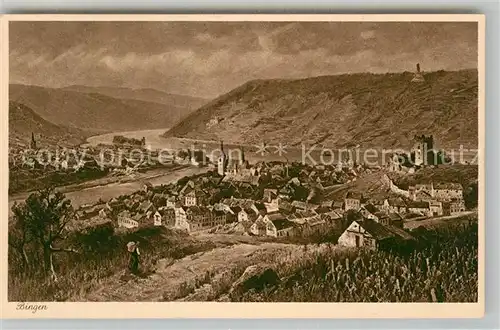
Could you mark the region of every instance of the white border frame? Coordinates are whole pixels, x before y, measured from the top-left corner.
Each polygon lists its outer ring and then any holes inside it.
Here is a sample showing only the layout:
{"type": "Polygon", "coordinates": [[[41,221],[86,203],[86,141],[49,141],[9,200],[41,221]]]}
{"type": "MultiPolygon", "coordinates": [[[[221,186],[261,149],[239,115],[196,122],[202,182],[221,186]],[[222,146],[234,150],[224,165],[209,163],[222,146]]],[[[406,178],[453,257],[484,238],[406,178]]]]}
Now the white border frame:
{"type": "MultiPolygon", "coordinates": [[[[303,21],[459,21],[477,21],[479,30],[478,36],[479,112],[479,214],[479,301],[475,303],[445,303],[441,304],[423,303],[297,303],[229,303],[195,302],[131,303],[124,302],[102,303],[44,303],[49,309],[34,314],[28,311],[16,311],[16,303],[7,302],[7,256],[7,221],[4,221],[1,234],[3,247],[2,288],[2,317],[36,318],[203,318],[339,318],[470,318],[483,317],[484,309],[484,259],[485,182],[484,178],[485,124],[485,16],[472,14],[455,14],[451,15],[431,14],[418,15],[410,14],[387,15],[383,14],[365,15],[250,15],[246,14],[232,15],[73,15],[6,15],[1,20],[2,44],[2,107],[7,110],[1,112],[4,135],[8,133],[8,42],[8,21],[31,20],[74,20],[83,21],[87,20],[100,21],[106,20],[127,21],[303,21]],[[116,313],[118,307],[121,313],[116,313]]],[[[4,171],[0,181],[2,185],[2,200],[7,204],[8,178],[7,158],[3,158],[2,163],[4,171]]],[[[4,138],[2,146],[4,153],[8,150],[8,138],[4,138]]],[[[5,218],[6,220],[8,209],[4,206],[5,218]]]]}

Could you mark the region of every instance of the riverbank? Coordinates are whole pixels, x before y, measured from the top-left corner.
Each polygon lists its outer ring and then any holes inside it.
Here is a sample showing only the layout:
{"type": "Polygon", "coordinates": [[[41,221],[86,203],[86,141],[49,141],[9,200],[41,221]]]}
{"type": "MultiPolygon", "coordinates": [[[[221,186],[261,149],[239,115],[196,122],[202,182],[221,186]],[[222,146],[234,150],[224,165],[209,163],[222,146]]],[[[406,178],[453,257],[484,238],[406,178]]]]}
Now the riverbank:
{"type": "MultiPolygon", "coordinates": [[[[165,169],[157,169],[144,173],[138,173],[132,177],[110,177],[86,182],[81,184],[59,187],[55,189],[64,193],[68,199],[70,199],[74,208],[76,208],[84,204],[91,204],[96,203],[100,200],[107,200],[125,194],[129,194],[141,189],[145,180],[154,185],[168,184],[176,181],[185,176],[190,176],[203,173],[210,169],[206,168],[184,165],[179,165],[178,167],[165,169]]],[[[16,202],[23,202],[29,196],[30,192],[18,194],[9,197],[9,215],[13,204],[16,202]]]]}
{"type": "MultiPolygon", "coordinates": [[[[251,162],[268,161],[285,161],[307,163],[311,165],[322,165],[337,164],[339,160],[351,159],[359,163],[365,163],[372,166],[383,166],[388,165],[395,150],[381,148],[366,148],[362,146],[340,149],[333,146],[327,146],[304,143],[300,146],[291,146],[283,144],[275,144],[271,141],[267,141],[266,145],[244,144],[236,144],[229,141],[223,141],[226,153],[231,157],[232,151],[244,149],[245,153],[245,158],[251,162]]],[[[201,149],[209,156],[213,154],[218,156],[218,152],[220,148],[220,141],[206,140],[201,140],[179,137],[163,137],[162,134],[169,129],[158,129],[156,130],[148,130],[110,133],[88,138],[88,145],[95,146],[102,144],[111,144],[115,135],[119,135],[129,138],[140,139],[145,138],[146,145],[153,150],[201,149]]],[[[477,163],[477,150],[448,150],[447,154],[459,162],[466,164],[473,162],[477,163]]],[[[401,152],[402,148],[396,151],[401,152]]]]}

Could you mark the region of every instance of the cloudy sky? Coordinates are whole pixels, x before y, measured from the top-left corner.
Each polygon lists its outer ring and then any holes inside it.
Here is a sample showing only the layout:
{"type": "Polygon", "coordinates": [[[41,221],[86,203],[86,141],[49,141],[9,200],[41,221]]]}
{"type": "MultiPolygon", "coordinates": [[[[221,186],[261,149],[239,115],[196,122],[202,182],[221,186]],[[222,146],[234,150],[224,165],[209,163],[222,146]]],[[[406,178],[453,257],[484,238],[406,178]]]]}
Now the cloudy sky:
{"type": "Polygon", "coordinates": [[[293,78],[366,71],[378,73],[413,70],[418,61],[424,71],[477,68],[477,23],[423,23],[287,22],[120,22],[10,22],[10,82],[55,87],[77,84],[93,86],[106,86],[142,88],[154,88],[170,92],[211,98],[226,92],[251,79],[280,78],[293,78]]]}

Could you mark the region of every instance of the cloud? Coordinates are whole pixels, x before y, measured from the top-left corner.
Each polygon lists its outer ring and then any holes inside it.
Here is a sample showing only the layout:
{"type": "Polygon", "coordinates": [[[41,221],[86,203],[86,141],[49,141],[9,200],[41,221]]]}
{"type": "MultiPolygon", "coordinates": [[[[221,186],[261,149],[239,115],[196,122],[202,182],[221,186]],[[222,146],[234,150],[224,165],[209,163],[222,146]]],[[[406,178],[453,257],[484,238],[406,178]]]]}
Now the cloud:
{"type": "Polygon", "coordinates": [[[114,86],[155,88],[169,92],[214,97],[252,79],[283,78],[293,78],[364,71],[381,72],[413,70],[415,63],[420,62],[423,70],[455,69],[477,67],[477,27],[468,23],[317,23],[245,22],[222,23],[192,22],[166,23],[162,22],[108,23],[104,24],[90,23],[79,25],[74,22],[44,25],[40,22],[28,25],[15,23],[10,29],[10,81],[23,83],[56,87],[77,84],[96,86],[114,86]]]}

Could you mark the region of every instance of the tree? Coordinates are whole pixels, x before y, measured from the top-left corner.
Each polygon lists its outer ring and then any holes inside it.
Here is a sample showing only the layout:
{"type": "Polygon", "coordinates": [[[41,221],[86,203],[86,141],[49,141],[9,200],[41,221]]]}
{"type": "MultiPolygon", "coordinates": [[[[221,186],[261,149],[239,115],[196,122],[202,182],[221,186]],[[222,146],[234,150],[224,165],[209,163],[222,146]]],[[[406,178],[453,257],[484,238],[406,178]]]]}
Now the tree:
{"type": "Polygon", "coordinates": [[[29,266],[29,260],[28,255],[26,251],[26,246],[31,242],[32,238],[28,229],[28,223],[26,220],[26,209],[21,206],[17,202],[13,205],[12,209],[14,216],[14,221],[13,225],[9,227],[8,240],[8,244],[18,252],[22,258],[23,264],[27,269],[29,266]]]}
{"type": "Polygon", "coordinates": [[[187,150],[182,149],[178,150],[178,151],[176,156],[181,159],[186,159],[189,155],[190,157],[190,151],[189,149],[187,150]]]}
{"type": "Polygon", "coordinates": [[[309,190],[305,187],[300,185],[299,186],[295,186],[293,189],[292,199],[294,200],[301,201],[305,201],[307,198],[309,194],[309,190]]]}
{"type": "Polygon", "coordinates": [[[112,251],[115,247],[116,243],[114,233],[114,228],[112,222],[108,221],[94,226],[88,227],[86,229],[77,232],[72,235],[72,241],[81,246],[83,253],[89,253],[93,255],[96,255],[96,253],[100,253],[112,251]]]}
{"type": "Polygon", "coordinates": [[[471,209],[477,207],[478,203],[478,182],[476,181],[467,186],[467,188],[463,191],[463,195],[466,208],[471,209]]]}
{"type": "Polygon", "coordinates": [[[66,249],[54,247],[56,241],[64,239],[63,233],[69,221],[73,219],[74,215],[70,200],[66,199],[64,194],[59,192],[55,192],[53,188],[47,188],[31,194],[23,204],[13,206],[13,211],[16,218],[18,228],[22,231],[22,236],[25,243],[28,238],[38,241],[43,250],[44,269],[48,275],[50,273],[52,278],[57,282],[57,278],[53,262],[53,254],[56,252],[78,252],[72,249],[66,249]]]}

